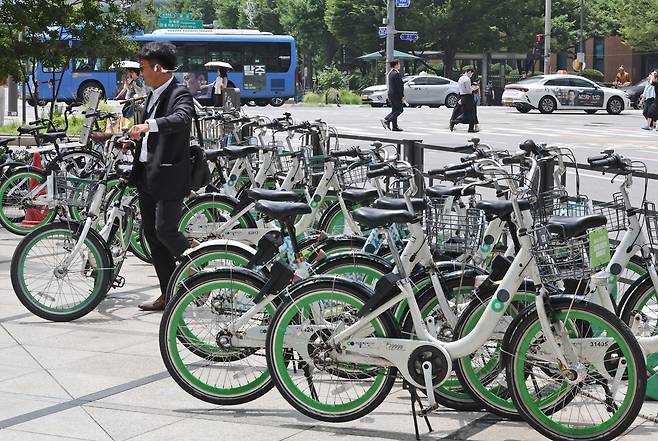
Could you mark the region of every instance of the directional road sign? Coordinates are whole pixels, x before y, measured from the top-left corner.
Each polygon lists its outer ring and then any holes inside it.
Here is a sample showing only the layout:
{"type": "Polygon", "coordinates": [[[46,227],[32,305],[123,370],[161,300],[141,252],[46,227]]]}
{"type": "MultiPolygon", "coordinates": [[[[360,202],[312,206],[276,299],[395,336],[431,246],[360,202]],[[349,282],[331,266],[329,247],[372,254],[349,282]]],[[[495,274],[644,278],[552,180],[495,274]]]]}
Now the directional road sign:
{"type": "Polygon", "coordinates": [[[385,38],[387,34],[387,28],[385,27],[380,27],[379,26],[378,31],[379,38],[385,38]]]}
{"type": "Polygon", "coordinates": [[[401,8],[406,8],[410,7],[411,1],[412,0],[396,0],[396,7],[401,8]]]}
{"type": "Polygon", "coordinates": [[[418,39],[418,33],[412,32],[408,32],[406,33],[402,33],[400,34],[400,38],[401,40],[410,41],[417,41],[418,39]]]}
{"type": "Polygon", "coordinates": [[[162,29],[203,29],[203,20],[175,19],[158,19],[157,24],[157,28],[162,29]]]}

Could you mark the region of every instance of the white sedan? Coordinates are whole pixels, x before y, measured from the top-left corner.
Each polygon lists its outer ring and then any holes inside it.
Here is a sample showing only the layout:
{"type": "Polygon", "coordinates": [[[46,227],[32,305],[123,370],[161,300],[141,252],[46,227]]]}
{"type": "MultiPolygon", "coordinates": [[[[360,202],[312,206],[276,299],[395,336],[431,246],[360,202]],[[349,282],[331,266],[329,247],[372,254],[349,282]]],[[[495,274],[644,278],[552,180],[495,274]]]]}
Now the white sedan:
{"type": "MultiPolygon", "coordinates": [[[[439,107],[444,105],[450,108],[455,107],[459,98],[459,89],[456,82],[443,77],[431,75],[420,75],[418,76],[410,76],[403,78],[404,88],[404,92],[407,103],[411,106],[418,106],[427,105],[431,107],[439,107]]],[[[387,85],[378,85],[367,88],[362,91],[362,103],[369,104],[373,107],[382,107],[388,104],[387,91],[387,85]]]]}
{"type": "Polygon", "coordinates": [[[533,109],[537,109],[542,113],[548,114],[558,110],[583,110],[589,114],[593,114],[600,110],[605,110],[610,114],[618,115],[624,110],[630,108],[630,101],[628,95],[623,91],[598,85],[590,80],[580,76],[561,74],[552,74],[527,78],[516,83],[507,85],[502,96],[503,105],[515,107],[520,113],[526,113],[533,109]]]}

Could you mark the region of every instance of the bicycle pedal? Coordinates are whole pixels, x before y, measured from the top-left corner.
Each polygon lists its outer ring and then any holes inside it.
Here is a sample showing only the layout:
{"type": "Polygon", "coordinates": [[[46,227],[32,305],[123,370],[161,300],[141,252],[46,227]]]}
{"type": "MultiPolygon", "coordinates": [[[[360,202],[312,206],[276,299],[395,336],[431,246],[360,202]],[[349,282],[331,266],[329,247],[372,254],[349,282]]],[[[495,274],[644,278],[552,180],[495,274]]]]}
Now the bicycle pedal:
{"type": "Polygon", "coordinates": [[[417,415],[421,417],[426,417],[433,412],[439,409],[439,405],[437,402],[436,404],[429,406],[426,407],[422,409],[417,412],[417,415]]]}
{"type": "Polygon", "coordinates": [[[117,275],[115,279],[112,283],[112,288],[117,289],[117,288],[121,288],[125,286],[125,278],[119,275],[117,275]]]}

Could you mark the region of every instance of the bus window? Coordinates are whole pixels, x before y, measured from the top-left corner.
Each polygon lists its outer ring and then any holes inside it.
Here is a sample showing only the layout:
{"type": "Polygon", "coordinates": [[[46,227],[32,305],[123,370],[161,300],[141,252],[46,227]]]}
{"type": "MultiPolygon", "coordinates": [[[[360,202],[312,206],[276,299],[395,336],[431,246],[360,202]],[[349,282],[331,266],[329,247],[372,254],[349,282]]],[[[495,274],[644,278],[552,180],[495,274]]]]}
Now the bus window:
{"type": "Polygon", "coordinates": [[[213,42],[208,45],[208,61],[223,61],[232,65],[234,71],[241,72],[243,68],[243,56],[242,43],[230,43],[232,42],[223,43],[213,42]]]}
{"type": "Polygon", "coordinates": [[[197,44],[187,43],[185,46],[185,62],[183,65],[183,71],[201,71],[205,69],[206,57],[206,48],[207,44],[197,44]]]}
{"type": "Polygon", "coordinates": [[[245,51],[245,59],[244,63],[248,65],[266,65],[266,72],[287,72],[291,64],[291,47],[289,43],[247,43],[244,45],[245,51]]]}

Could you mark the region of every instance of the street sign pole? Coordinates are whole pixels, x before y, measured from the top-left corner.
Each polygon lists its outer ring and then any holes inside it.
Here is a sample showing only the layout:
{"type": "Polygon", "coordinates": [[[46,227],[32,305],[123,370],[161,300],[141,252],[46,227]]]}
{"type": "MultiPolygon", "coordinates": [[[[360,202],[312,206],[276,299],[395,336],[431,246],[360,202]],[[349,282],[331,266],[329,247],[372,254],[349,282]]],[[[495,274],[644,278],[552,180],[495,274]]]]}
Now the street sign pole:
{"type": "Polygon", "coordinates": [[[388,74],[391,68],[389,63],[394,60],[394,54],[395,34],[396,36],[395,27],[395,0],[387,0],[387,19],[386,26],[387,30],[386,39],[386,73],[388,74]]]}
{"type": "Polygon", "coordinates": [[[545,45],[544,52],[544,74],[546,75],[550,74],[551,66],[551,36],[552,18],[551,14],[552,4],[552,0],[545,0],[545,22],[544,41],[545,45]]]}

